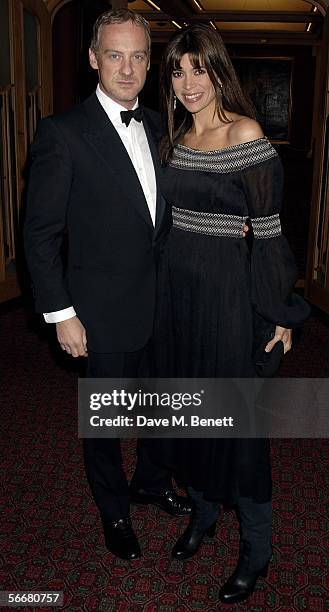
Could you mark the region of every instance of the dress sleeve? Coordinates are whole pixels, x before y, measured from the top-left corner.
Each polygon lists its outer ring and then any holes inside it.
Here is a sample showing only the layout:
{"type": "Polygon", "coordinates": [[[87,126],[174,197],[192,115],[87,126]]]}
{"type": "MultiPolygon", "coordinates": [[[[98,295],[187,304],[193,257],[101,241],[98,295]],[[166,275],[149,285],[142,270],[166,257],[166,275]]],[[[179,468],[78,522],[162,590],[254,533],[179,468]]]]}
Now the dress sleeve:
{"type": "Polygon", "coordinates": [[[279,158],[276,154],[269,159],[261,163],[250,167],[242,171],[242,180],[247,203],[248,213],[252,226],[254,238],[251,255],[251,296],[253,307],[258,314],[268,322],[288,328],[299,326],[310,315],[310,309],[306,301],[298,295],[292,292],[297,279],[297,270],[294,258],[286,238],[282,235],[279,214],[281,207],[283,179],[282,165],[279,158]]]}

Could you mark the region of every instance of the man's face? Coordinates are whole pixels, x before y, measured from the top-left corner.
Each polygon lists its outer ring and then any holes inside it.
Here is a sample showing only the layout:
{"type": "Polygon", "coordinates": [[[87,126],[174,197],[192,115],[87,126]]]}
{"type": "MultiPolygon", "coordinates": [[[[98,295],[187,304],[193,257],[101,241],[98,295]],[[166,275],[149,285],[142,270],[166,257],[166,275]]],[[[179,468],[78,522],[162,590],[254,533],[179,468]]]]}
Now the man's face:
{"type": "Polygon", "coordinates": [[[148,43],[145,32],[142,26],[137,26],[130,21],[119,24],[111,24],[103,27],[100,33],[99,47],[96,54],[89,49],[89,58],[91,67],[99,72],[99,84],[104,93],[116,102],[128,109],[133,107],[137,97],[144,85],[149,65],[148,43]]]}

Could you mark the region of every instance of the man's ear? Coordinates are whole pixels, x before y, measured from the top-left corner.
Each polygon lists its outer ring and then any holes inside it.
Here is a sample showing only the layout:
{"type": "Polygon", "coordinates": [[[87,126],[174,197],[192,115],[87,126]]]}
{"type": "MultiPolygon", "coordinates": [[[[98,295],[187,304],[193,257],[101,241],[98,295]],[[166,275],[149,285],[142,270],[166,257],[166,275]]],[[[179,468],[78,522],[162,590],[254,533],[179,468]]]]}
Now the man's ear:
{"type": "Polygon", "coordinates": [[[98,63],[97,58],[94,52],[89,47],[89,61],[90,65],[94,70],[98,70],[98,63]]]}

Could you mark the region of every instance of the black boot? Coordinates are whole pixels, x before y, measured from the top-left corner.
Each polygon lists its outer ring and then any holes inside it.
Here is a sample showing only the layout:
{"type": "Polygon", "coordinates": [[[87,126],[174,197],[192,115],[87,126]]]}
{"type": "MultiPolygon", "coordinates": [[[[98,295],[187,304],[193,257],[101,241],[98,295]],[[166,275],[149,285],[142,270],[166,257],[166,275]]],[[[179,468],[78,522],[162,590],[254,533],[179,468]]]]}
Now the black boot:
{"type": "Polygon", "coordinates": [[[241,547],[238,562],[235,570],[220,590],[219,593],[219,598],[221,602],[228,604],[234,604],[245,600],[253,593],[258,578],[267,576],[269,561],[258,570],[250,569],[250,546],[248,543],[244,543],[241,547]]]}
{"type": "Polygon", "coordinates": [[[172,550],[172,557],[183,560],[192,557],[198,550],[205,535],[211,538],[215,537],[216,527],[216,521],[207,528],[200,527],[200,523],[195,515],[193,515],[185,531],[178,539],[172,550]]]}

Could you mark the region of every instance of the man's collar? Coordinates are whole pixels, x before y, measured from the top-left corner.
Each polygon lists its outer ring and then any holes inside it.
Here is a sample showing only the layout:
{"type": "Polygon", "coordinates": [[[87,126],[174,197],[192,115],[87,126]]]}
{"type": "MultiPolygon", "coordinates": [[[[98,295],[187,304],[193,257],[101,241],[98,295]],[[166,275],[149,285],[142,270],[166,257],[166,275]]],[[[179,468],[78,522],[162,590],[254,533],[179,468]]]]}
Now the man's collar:
{"type": "MultiPolygon", "coordinates": [[[[125,107],[119,104],[113,100],[103,92],[98,83],[96,91],[96,95],[99,101],[112,123],[115,121],[121,123],[122,123],[120,112],[127,110],[125,107]]],[[[138,107],[138,98],[132,109],[132,110],[138,107]]]]}

